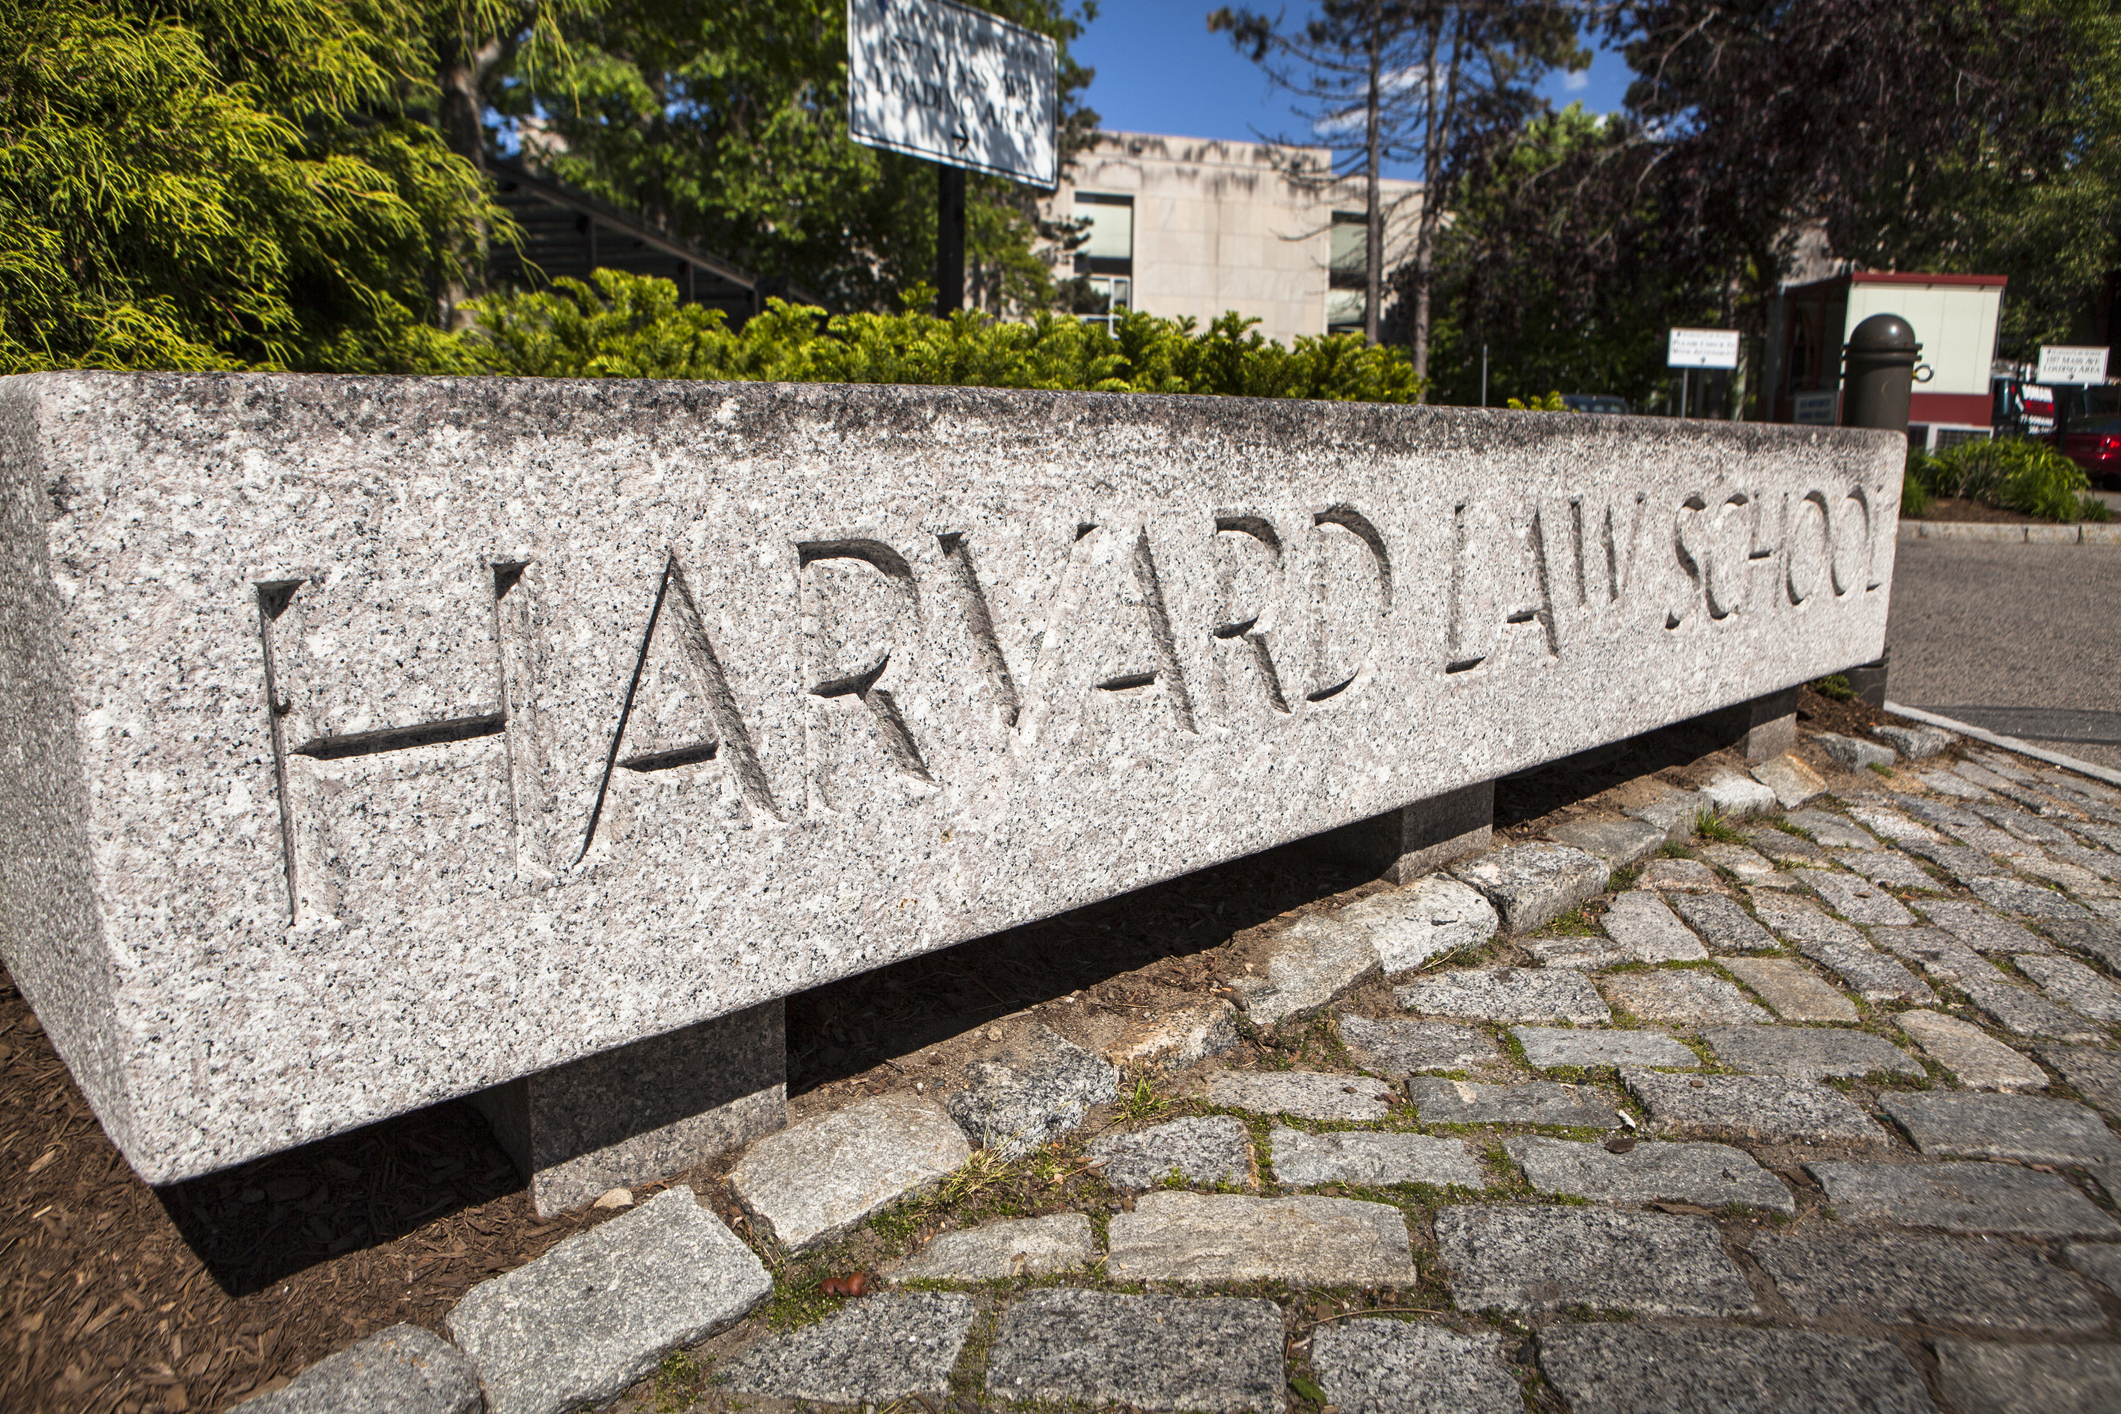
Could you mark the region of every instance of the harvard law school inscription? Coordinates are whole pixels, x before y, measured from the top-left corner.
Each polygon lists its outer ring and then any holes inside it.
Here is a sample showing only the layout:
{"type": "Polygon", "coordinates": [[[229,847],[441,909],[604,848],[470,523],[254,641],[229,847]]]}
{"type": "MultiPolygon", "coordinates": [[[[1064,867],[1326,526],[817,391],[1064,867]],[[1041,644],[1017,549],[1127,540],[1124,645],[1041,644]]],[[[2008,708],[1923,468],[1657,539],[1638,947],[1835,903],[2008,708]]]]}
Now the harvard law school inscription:
{"type": "Polygon", "coordinates": [[[8,503],[4,915],[8,959],[127,1155],[155,1180],[197,1173],[1305,835],[1878,656],[1899,486],[1891,439],[1866,433],[1358,406],[912,389],[52,374],[0,384],[8,503]]]}

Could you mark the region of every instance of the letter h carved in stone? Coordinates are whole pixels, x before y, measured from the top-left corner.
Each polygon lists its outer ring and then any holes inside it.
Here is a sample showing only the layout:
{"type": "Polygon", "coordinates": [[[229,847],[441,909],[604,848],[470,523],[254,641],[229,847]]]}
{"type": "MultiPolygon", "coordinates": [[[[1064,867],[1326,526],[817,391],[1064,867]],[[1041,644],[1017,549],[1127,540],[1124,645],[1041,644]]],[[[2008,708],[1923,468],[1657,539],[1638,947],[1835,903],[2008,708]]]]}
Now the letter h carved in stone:
{"type": "Polygon", "coordinates": [[[429,578],[388,578],[336,571],[262,581],[256,587],[268,717],[276,771],[291,922],[299,929],[408,913],[516,879],[549,876],[546,841],[555,806],[535,699],[539,659],[533,572],[526,561],[494,559],[482,564],[440,568],[429,578]]]}

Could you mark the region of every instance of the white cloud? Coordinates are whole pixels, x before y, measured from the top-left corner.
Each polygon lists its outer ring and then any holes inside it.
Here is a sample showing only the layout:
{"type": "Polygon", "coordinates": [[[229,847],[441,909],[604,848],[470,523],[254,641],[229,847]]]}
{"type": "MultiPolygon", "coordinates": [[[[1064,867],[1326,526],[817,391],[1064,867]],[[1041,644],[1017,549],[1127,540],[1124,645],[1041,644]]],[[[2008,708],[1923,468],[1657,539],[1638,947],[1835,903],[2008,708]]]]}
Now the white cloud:
{"type": "Polygon", "coordinates": [[[1563,87],[1566,92],[1579,92],[1587,89],[1591,86],[1592,77],[1589,69],[1567,73],[1563,80],[1563,87]]]}

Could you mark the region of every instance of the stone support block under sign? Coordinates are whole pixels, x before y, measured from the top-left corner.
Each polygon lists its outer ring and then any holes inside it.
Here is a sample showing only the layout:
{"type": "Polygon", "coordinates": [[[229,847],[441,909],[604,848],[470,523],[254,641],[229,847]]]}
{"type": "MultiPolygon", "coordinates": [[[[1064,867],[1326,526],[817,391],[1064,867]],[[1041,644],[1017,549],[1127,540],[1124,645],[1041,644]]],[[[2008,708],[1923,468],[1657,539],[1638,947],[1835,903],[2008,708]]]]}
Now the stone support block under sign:
{"type": "Polygon", "coordinates": [[[1883,650],[1903,447],[1886,432],[1355,404],[912,387],[56,372],[0,381],[0,943],[6,962],[118,1147],[150,1183],[180,1181],[453,1097],[467,1096],[1217,863],[1400,811],[1394,871],[1454,852],[1485,827],[1483,783],[1672,723],[1755,703],[1883,650]]]}

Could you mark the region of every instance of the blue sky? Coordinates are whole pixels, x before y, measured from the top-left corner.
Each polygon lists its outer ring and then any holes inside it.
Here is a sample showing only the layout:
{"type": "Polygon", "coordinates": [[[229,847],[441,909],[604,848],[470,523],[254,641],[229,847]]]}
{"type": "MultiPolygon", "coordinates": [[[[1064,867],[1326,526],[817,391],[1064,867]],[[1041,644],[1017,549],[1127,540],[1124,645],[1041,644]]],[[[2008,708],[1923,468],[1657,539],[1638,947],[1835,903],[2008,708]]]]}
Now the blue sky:
{"type": "MultiPolygon", "coordinates": [[[[1087,98],[1109,129],[1248,141],[1258,135],[1304,137],[1300,123],[1289,111],[1287,96],[1271,91],[1260,69],[1234,51],[1227,36],[1208,33],[1204,18],[1219,0],[1102,0],[1101,13],[1072,48],[1079,60],[1097,70],[1087,98]]],[[[1577,100],[1598,113],[1619,109],[1629,77],[1625,63],[1616,55],[1599,52],[1588,72],[1552,76],[1544,89],[1558,107],[1577,100]]]]}

